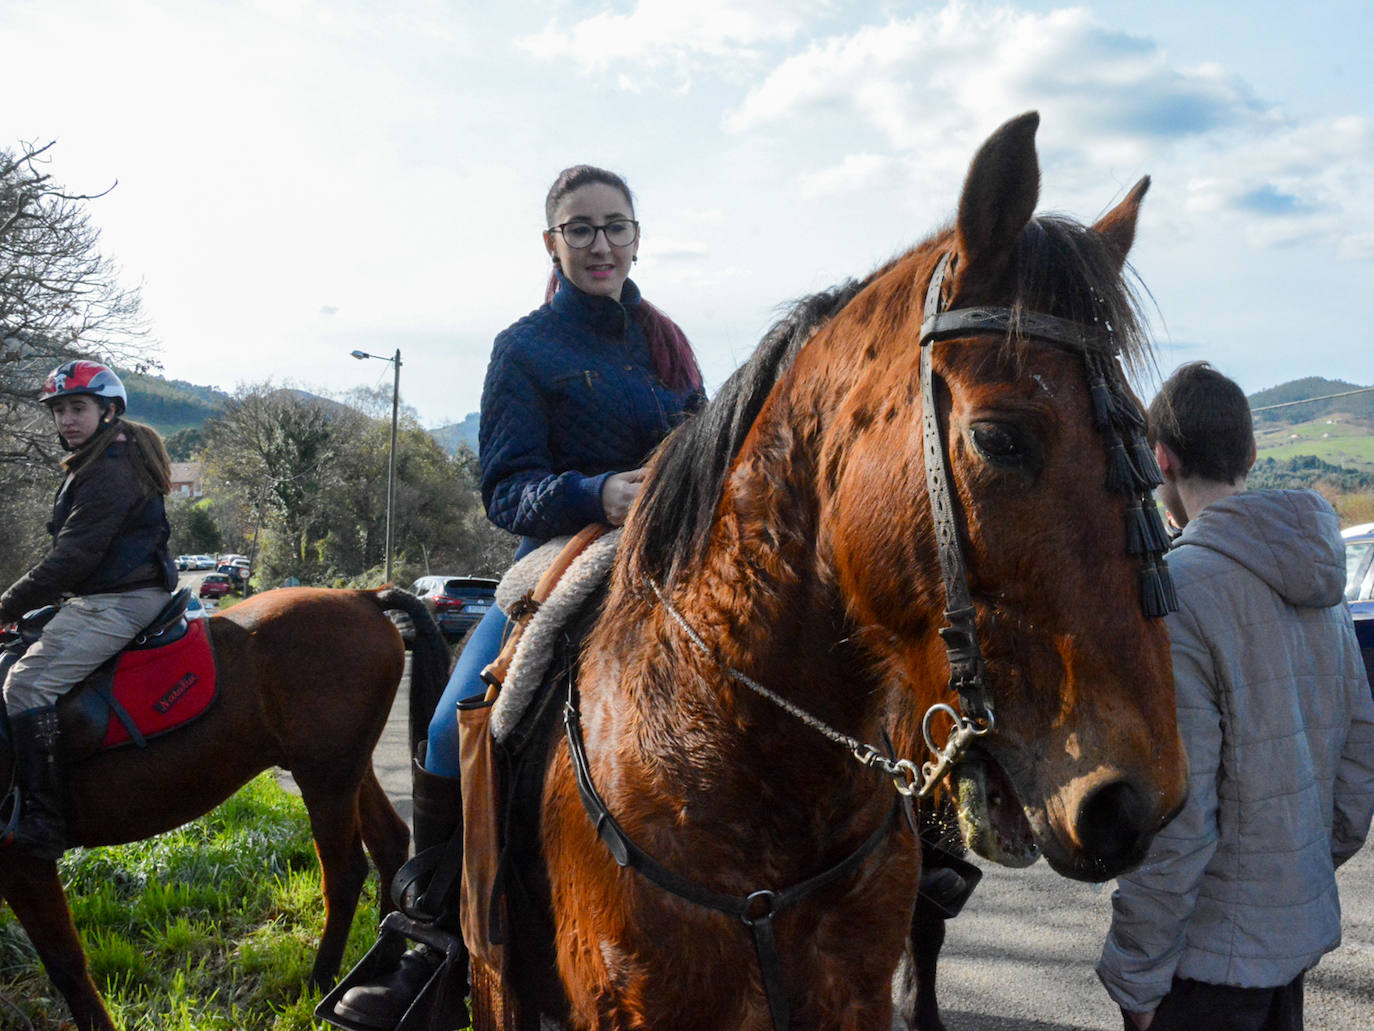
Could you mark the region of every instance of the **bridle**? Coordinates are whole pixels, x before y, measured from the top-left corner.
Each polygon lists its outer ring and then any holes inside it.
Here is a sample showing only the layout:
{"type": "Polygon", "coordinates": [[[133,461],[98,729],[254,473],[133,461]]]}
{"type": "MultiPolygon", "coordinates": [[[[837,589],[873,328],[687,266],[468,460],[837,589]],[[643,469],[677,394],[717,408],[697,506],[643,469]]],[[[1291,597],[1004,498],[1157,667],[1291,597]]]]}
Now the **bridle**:
{"type": "Polygon", "coordinates": [[[996,334],[1059,347],[1084,358],[1094,410],[1094,426],[1111,437],[1108,488],[1132,496],[1128,511],[1128,552],[1143,555],[1141,603],[1147,617],[1158,618],[1178,607],[1162,556],[1167,549],[1167,536],[1149,492],[1163,481],[1156,463],[1141,434],[1145,422],[1119,379],[1114,359],[1120,353],[1109,330],[1015,307],[983,306],[944,311],[943,286],[954,256],[947,251],[938,262],[926,290],[920,339],[920,369],[925,472],[946,599],[945,624],[940,630],[950,671],[949,687],[959,700],[962,713],[940,702],[927,710],[922,721],[922,734],[936,761],[922,766],[923,782],[917,794],[926,798],[951,768],[959,763],[977,739],[992,731],[995,720],[958,527],[955,496],[950,487],[945,444],[935,399],[932,352],[935,342],[974,335],[996,334]],[[954,724],[944,748],[934,746],[929,725],[937,712],[949,716],[954,724]]]}
{"type": "Polygon", "coordinates": [[[944,626],[938,631],[945,645],[952,690],[962,711],[940,702],[930,707],[922,719],[922,735],[934,759],[917,767],[910,759],[897,759],[830,726],[737,669],[723,663],[651,578],[644,583],[688,638],[720,671],[833,741],[849,749],[858,762],[890,776],[899,796],[887,818],[854,852],[824,872],[784,891],[760,890],[741,896],[723,895],[701,887],[663,866],[630,839],[596,791],[582,733],[575,685],[571,670],[564,713],[565,732],[580,798],[597,831],[619,866],[633,868],[663,889],[692,903],[738,917],[751,929],[774,1029],[785,1031],[790,1021],[790,1009],[772,925],[774,915],[854,870],[881,845],[912,796],[927,798],[978,741],[994,729],[995,718],[958,525],[955,495],[950,486],[945,444],[935,399],[931,354],[935,342],[974,335],[997,334],[1058,347],[1084,357],[1096,428],[1109,437],[1108,488],[1128,495],[1128,552],[1141,556],[1141,605],[1147,617],[1158,618],[1178,607],[1162,556],[1169,542],[1149,492],[1163,480],[1142,434],[1144,420],[1121,380],[1114,360],[1119,352],[1109,329],[1016,308],[989,306],[944,310],[943,285],[953,258],[948,251],[940,258],[927,287],[919,344],[925,470],[945,594],[944,626]],[[937,713],[950,717],[954,724],[942,748],[933,741],[931,723],[937,713]]]}

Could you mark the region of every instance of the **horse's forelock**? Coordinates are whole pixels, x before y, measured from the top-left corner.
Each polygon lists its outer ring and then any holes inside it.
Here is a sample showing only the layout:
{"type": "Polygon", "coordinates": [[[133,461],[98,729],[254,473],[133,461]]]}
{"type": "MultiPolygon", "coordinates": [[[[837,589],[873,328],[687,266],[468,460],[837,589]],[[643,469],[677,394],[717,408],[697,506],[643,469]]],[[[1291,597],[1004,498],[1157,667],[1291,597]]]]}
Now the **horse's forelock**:
{"type": "Polygon", "coordinates": [[[1043,214],[1030,220],[1017,239],[1015,259],[1016,279],[1014,304],[1027,311],[1042,312],[1109,332],[1127,368],[1135,374],[1153,368],[1153,351],[1145,331],[1145,320],[1139,298],[1133,286],[1134,272],[1104,236],[1070,217],[1043,214]]]}

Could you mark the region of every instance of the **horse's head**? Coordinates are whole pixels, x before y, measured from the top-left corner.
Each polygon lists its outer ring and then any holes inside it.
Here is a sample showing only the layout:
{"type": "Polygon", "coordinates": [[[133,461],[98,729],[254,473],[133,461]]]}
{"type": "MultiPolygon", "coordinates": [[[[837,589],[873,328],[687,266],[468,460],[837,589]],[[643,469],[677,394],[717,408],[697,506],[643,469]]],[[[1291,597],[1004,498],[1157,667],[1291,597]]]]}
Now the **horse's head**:
{"type": "MultiPolygon", "coordinates": [[[[1043,852],[1057,870],[1077,878],[1106,879],[1139,861],[1152,837],[1184,800],[1186,764],[1176,728],[1169,646],[1160,611],[1169,592],[1156,559],[1162,545],[1150,496],[1151,474],[1138,447],[1138,405],[1125,386],[1112,348],[1137,361],[1144,349],[1123,267],[1148,179],[1092,228],[1059,218],[1032,218],[1040,180],[1033,139],[1038,119],[1033,113],[1011,121],[986,142],[970,167],[955,226],[878,273],[797,358],[795,375],[838,380],[824,368],[848,362],[820,443],[818,537],[861,641],[907,711],[902,744],[918,745],[920,718],[934,702],[990,708],[994,725],[955,767],[952,779],[967,843],[987,858],[1019,866],[1043,852]],[[946,623],[950,556],[940,557],[926,467],[942,459],[946,467],[948,524],[963,565],[986,681],[958,693],[948,686],[951,658],[939,632],[946,623]],[[921,352],[927,352],[936,433],[923,428],[921,352]],[[951,312],[942,332],[933,332],[929,307],[951,312]],[[942,279],[927,297],[930,282],[947,255],[942,279]],[[1038,315],[1045,332],[1031,338],[1038,315]]],[[[933,721],[937,739],[950,725],[941,715],[933,721]]],[[[985,713],[968,713],[982,730],[985,713]]]]}

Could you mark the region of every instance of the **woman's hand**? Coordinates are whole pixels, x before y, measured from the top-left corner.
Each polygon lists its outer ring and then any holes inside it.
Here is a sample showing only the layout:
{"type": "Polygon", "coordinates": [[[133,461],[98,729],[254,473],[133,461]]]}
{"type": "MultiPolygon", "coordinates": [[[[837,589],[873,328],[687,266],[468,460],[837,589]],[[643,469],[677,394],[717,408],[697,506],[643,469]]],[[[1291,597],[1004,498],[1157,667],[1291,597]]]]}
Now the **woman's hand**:
{"type": "Polygon", "coordinates": [[[623,525],[630,507],[640,490],[645,477],[645,470],[641,467],[632,470],[611,475],[603,483],[601,500],[606,521],[615,526],[623,525]]]}

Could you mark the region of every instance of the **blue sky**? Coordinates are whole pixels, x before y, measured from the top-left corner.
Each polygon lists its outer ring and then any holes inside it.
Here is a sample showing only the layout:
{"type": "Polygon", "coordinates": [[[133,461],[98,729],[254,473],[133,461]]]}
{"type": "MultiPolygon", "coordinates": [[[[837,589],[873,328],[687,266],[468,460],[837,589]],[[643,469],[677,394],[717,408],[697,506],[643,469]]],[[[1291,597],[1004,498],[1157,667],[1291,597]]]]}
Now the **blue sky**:
{"type": "Polygon", "coordinates": [[[1042,208],[1092,220],[1145,173],[1154,178],[1132,260],[1150,294],[1161,369],[1206,357],[1251,391],[1309,374],[1373,384],[1366,309],[1374,286],[1374,89],[1367,53],[1374,17],[1356,0],[1230,5],[1162,0],[1149,4],[756,2],[633,0],[492,5],[395,0],[389,3],[9,0],[0,10],[7,85],[0,107],[0,141],[57,141],[50,170],[75,190],[117,189],[91,206],[107,251],[142,290],[167,376],[224,387],[267,380],[327,391],[390,384],[390,366],[348,359],[348,350],[402,351],[401,399],[433,426],[475,411],[492,336],[539,302],[548,265],[539,239],[544,191],[562,166],[586,161],[620,170],[635,190],[644,234],[635,280],[689,332],[713,387],[745,358],[785,301],[869,271],[951,218],[969,157],[997,124],[1031,107],[1041,111],[1042,208]]]}

